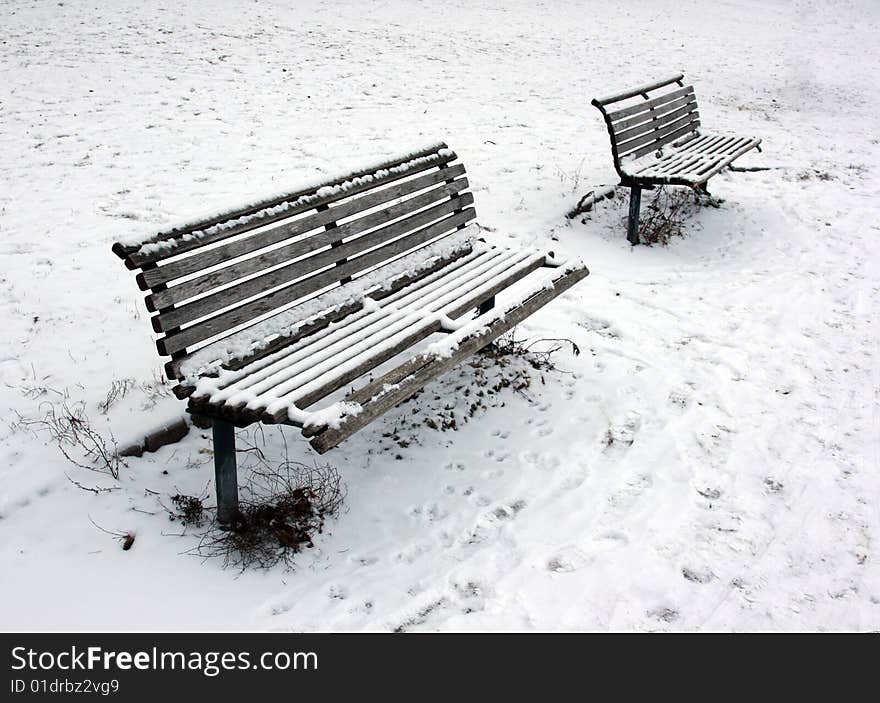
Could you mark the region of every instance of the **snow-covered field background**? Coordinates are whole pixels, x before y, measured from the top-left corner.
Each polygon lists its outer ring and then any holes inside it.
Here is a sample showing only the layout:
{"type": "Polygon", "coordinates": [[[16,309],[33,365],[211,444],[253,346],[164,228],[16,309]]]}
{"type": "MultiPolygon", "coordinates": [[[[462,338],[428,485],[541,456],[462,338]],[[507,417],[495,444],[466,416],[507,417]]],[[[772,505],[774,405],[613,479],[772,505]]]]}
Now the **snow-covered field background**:
{"type": "MultiPolygon", "coordinates": [[[[2,310],[0,465],[0,629],[214,630],[880,630],[880,355],[880,132],[877,114],[879,6],[874,2],[645,2],[359,2],[52,2],[0,2],[0,303],[2,310]],[[556,353],[558,371],[453,431],[412,430],[405,448],[385,437],[420,405],[426,415],[460,399],[455,387],[471,380],[467,368],[433,384],[419,401],[402,406],[326,456],[342,473],[348,488],[347,509],[297,562],[296,569],[240,574],[183,554],[197,542],[195,530],[183,536],[158,505],[177,492],[200,494],[212,476],[209,434],[194,430],[180,443],[126,462],[117,491],[96,496],[73,486],[64,475],[72,470],[54,444],[17,424],[65,390],[121,442],[183,411],[184,403],[156,391],[161,365],[134,278],[109,250],[114,239],[405,151],[436,138],[447,140],[468,168],[484,233],[492,243],[532,245],[583,258],[593,275],[529,320],[520,337],[570,337],[583,354],[556,353]],[[686,223],[689,235],[666,248],[629,247],[624,236],[626,201],[600,204],[586,223],[563,216],[592,185],[615,182],[606,132],[590,98],[679,70],[695,83],[705,128],[762,136],[764,153],[749,153],[739,164],[775,167],[770,172],[721,174],[709,184],[723,207],[702,209],[686,223]],[[114,380],[134,385],[105,415],[99,408],[114,380]],[[92,524],[136,533],[129,552],[92,524]]],[[[315,458],[297,430],[285,432],[292,459],[315,458]]],[[[275,429],[266,432],[270,449],[281,446],[275,429]]]]}

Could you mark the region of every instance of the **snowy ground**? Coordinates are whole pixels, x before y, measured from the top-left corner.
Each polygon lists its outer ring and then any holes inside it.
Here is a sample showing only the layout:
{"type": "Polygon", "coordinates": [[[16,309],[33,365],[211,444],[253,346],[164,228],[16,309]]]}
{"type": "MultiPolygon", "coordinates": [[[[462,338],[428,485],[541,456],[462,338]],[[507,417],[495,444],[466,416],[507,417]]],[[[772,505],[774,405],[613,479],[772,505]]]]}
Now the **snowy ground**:
{"type": "MultiPolygon", "coordinates": [[[[878,336],[880,301],[880,153],[876,104],[877,3],[741,2],[706,3],[500,2],[166,3],[150,0],[0,3],[0,299],[2,306],[0,469],[0,629],[509,630],[880,630],[880,443],[878,336]],[[201,432],[123,467],[119,491],[97,496],[74,487],[64,473],[94,484],[102,479],[72,469],[48,439],[16,425],[17,416],[35,417],[64,390],[123,443],[144,427],[181,414],[182,403],[156,392],[160,365],[134,278],[109,251],[118,234],[155,230],[167,222],[416,147],[436,137],[446,139],[468,166],[481,224],[496,243],[520,242],[583,257],[593,274],[530,320],[521,337],[571,337],[584,353],[555,355],[560,371],[451,432],[414,429],[405,448],[384,437],[413,413],[413,403],[400,408],[327,455],[346,477],[349,506],[291,572],[236,573],[182,554],[196,542],[158,508],[177,492],[200,493],[211,476],[208,437],[201,432]],[[587,222],[566,223],[563,215],[591,185],[614,182],[605,130],[589,98],[680,69],[696,84],[705,126],[763,137],[764,154],[751,153],[739,163],[775,167],[770,172],[722,174],[709,184],[724,206],[700,211],[687,223],[689,235],[666,248],[628,247],[623,234],[624,202],[602,204],[587,222]],[[103,415],[97,403],[122,379],[135,379],[130,393],[103,415]],[[135,546],[127,552],[89,520],[109,530],[134,531],[135,546]]],[[[468,368],[431,386],[417,405],[422,415],[436,414],[472,376],[468,368]]],[[[291,459],[313,460],[305,440],[290,430],[291,459]]]]}

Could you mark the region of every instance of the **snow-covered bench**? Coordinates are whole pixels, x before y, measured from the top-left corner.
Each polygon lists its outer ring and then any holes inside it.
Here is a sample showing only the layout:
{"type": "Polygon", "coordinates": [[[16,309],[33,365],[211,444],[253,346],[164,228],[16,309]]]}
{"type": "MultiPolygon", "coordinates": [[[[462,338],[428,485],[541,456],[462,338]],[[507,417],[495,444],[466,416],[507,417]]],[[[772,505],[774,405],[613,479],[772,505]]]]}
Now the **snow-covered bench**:
{"type": "Polygon", "coordinates": [[[171,356],[165,368],[179,398],[188,398],[188,411],[212,419],[220,519],[227,522],[238,508],[233,429],[258,422],[299,426],[319,453],[325,452],[506,331],[589,274],[581,262],[564,263],[551,254],[490,246],[480,239],[464,167],[446,144],[437,144],[376,166],[178,226],[144,240],[117,242],[112,249],[132,269],[140,269],[136,279],[145,296],[160,355],[171,356]]]}
{"type": "Polygon", "coordinates": [[[705,192],[708,179],[746,152],[761,145],[759,138],[701,133],[699,114],[693,86],[684,86],[683,73],[631,89],[615,95],[594,99],[591,103],[602,112],[609,132],[614,165],[623,185],[631,188],[627,238],[633,244],[639,243],[638,222],[642,189],[662,185],[681,185],[705,192]]]}

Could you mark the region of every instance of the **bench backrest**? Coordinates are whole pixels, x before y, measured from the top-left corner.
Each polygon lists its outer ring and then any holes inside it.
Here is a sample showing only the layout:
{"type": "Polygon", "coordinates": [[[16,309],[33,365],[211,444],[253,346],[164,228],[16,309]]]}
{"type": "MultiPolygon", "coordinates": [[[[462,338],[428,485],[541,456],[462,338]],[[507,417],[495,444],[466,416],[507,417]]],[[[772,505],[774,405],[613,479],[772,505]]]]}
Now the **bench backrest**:
{"type": "Polygon", "coordinates": [[[594,99],[591,103],[602,112],[610,136],[615,167],[621,176],[625,177],[620,164],[625,157],[638,158],[657,150],[663,146],[682,139],[695,132],[700,123],[693,86],[684,86],[682,73],[666,79],[643,85],[615,95],[594,99]]]}
{"type": "MultiPolygon", "coordinates": [[[[317,292],[347,283],[351,277],[433,242],[467,225],[476,216],[465,170],[445,144],[437,144],[404,157],[162,232],[143,242],[113,244],[113,250],[130,269],[140,269],[136,283],[147,292],[146,303],[154,330],[162,335],[157,341],[158,352],[179,361],[201,346],[289,308],[317,292]]],[[[178,364],[165,364],[172,379],[178,364]]]]}

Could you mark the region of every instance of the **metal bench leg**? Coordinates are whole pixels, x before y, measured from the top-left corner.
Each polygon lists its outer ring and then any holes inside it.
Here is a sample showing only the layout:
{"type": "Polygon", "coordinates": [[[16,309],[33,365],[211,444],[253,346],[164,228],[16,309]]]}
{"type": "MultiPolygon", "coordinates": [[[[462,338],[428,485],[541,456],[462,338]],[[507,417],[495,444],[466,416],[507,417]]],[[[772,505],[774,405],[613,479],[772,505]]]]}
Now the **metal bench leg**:
{"type": "Polygon", "coordinates": [[[223,525],[231,523],[238,512],[238,488],[235,444],[234,425],[223,420],[213,419],[213,436],[215,476],[217,499],[217,512],[218,522],[223,525]]]}
{"type": "Polygon", "coordinates": [[[637,186],[631,186],[629,209],[629,216],[627,230],[627,239],[633,245],[639,244],[639,218],[641,195],[641,187],[637,186]]]}

